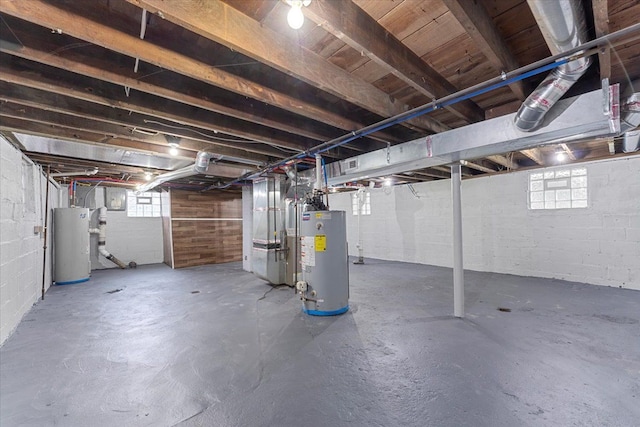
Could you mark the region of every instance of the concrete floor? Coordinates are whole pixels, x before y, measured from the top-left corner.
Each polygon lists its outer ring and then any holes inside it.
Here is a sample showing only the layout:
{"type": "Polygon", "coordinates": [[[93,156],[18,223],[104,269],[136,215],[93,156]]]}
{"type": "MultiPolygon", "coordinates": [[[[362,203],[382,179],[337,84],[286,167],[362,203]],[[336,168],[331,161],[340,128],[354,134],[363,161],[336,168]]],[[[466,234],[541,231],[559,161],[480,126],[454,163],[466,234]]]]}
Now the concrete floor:
{"type": "Polygon", "coordinates": [[[477,426],[639,426],[640,420],[640,292],[508,275],[467,272],[467,319],[452,318],[451,269],[371,260],[365,266],[351,266],[351,312],[331,319],[304,316],[291,288],[273,288],[242,270],[239,263],[173,270],[163,265],[143,266],[135,270],[95,271],[89,283],[51,288],[44,301],[37,304],[1,349],[0,426],[64,426],[477,426]]]}

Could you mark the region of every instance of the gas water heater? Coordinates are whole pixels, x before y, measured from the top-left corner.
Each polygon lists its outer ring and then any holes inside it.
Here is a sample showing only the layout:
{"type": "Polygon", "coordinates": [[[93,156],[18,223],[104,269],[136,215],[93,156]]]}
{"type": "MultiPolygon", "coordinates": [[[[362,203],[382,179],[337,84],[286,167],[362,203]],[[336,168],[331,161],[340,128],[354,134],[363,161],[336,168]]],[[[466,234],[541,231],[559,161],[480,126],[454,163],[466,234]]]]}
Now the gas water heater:
{"type": "Polygon", "coordinates": [[[296,284],[298,292],[303,303],[303,311],[309,315],[328,316],[341,314],[348,311],[349,285],[348,259],[346,233],[346,220],[344,211],[338,211],[323,210],[302,212],[300,229],[301,241],[301,258],[302,280],[296,284]]]}

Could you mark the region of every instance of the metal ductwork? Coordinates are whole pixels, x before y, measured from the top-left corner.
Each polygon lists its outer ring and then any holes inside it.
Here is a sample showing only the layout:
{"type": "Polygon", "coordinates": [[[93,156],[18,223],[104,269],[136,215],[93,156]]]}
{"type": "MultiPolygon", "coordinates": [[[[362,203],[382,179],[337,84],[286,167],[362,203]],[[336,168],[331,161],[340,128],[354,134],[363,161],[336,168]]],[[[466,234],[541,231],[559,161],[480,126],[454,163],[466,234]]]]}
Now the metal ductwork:
{"type": "Polygon", "coordinates": [[[620,129],[623,134],[624,132],[622,146],[623,152],[627,153],[637,151],[640,149],[640,129],[634,130],[636,128],[640,125],[640,92],[637,92],[626,99],[621,108],[623,115],[621,118],[620,129]]]}
{"type": "MultiPolygon", "coordinates": [[[[553,55],[560,54],[578,46],[588,41],[587,32],[587,27],[584,10],[580,0],[563,0],[553,1],[527,0],[531,10],[553,55]]],[[[515,123],[518,129],[529,132],[540,126],[546,114],[556,103],[586,71],[592,62],[591,57],[587,57],[574,60],[555,69],[544,80],[529,96],[524,102],[515,117],[515,123]]]]}
{"type": "MultiPolygon", "coordinates": [[[[558,114],[548,125],[531,132],[524,133],[515,126],[513,114],[503,116],[410,141],[343,160],[337,161],[326,165],[327,181],[330,186],[436,166],[445,165],[462,160],[478,158],[545,145],[616,136],[620,135],[621,124],[618,108],[620,104],[618,84],[564,100],[558,102],[558,114]]],[[[311,169],[298,173],[302,179],[312,180],[317,171],[311,169]]]]}
{"type": "Polygon", "coordinates": [[[139,193],[148,191],[166,182],[178,179],[206,173],[211,158],[220,159],[219,155],[203,151],[197,153],[196,159],[194,164],[186,167],[157,176],[154,180],[141,186],[135,193],[139,193]]]}

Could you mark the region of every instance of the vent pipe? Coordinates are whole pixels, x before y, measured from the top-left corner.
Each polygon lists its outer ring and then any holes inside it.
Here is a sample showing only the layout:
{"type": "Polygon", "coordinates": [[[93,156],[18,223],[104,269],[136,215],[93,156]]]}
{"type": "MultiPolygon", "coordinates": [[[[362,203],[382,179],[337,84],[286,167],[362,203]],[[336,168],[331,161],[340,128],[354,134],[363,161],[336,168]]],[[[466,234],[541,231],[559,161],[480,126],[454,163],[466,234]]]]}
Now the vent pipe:
{"type": "Polygon", "coordinates": [[[90,228],[89,231],[92,234],[98,234],[99,238],[98,245],[100,254],[110,261],[116,264],[119,268],[124,269],[128,267],[121,261],[110,253],[106,248],[106,235],[107,213],[107,207],[101,207],[99,211],[99,229],[90,228]]]}
{"type": "Polygon", "coordinates": [[[139,187],[136,193],[146,192],[166,182],[178,179],[206,173],[209,163],[212,158],[220,159],[221,157],[215,154],[203,151],[199,151],[197,154],[196,159],[194,164],[186,167],[157,176],[154,180],[139,187]]]}
{"type": "MultiPolygon", "coordinates": [[[[585,15],[580,0],[567,0],[551,1],[527,0],[531,10],[553,55],[560,54],[587,42],[587,29],[585,15]]],[[[555,104],[586,71],[591,64],[591,57],[577,59],[554,69],[523,103],[514,119],[516,127],[523,131],[531,131],[536,129],[542,122],[546,114],[555,104]]]]}

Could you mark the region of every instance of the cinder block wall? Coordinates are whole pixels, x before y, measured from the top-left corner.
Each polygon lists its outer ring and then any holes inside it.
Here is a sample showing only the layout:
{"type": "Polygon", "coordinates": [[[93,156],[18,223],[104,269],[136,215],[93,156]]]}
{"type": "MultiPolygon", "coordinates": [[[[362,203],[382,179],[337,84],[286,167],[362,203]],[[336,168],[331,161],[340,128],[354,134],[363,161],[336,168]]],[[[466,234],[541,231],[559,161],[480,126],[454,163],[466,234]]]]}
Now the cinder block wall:
{"type": "MultiPolygon", "coordinates": [[[[585,209],[528,210],[527,193],[529,172],[525,171],[487,177],[464,180],[462,186],[463,210],[464,264],[466,269],[559,279],[635,289],[640,289],[640,156],[586,163],[588,176],[589,207],[585,209]]],[[[362,216],[365,257],[412,262],[452,267],[452,235],[450,180],[413,185],[419,199],[405,186],[371,190],[371,216],[362,216]]],[[[357,255],[357,217],[351,214],[351,193],[331,195],[331,209],[347,210],[348,241],[350,254],[357,255]]]]}
{"type": "MultiPolygon", "coordinates": [[[[163,229],[161,217],[128,217],[126,211],[107,211],[106,248],[111,254],[126,264],[133,260],[139,265],[159,263],[163,263],[163,229]]],[[[118,268],[115,264],[100,255],[98,251],[98,235],[91,235],[91,259],[92,269],[118,268]]],[[[95,191],[96,207],[104,207],[104,188],[98,187],[95,191]]],[[[97,229],[99,210],[92,212],[91,226],[97,229]]]]}
{"type": "MultiPolygon", "coordinates": [[[[34,226],[44,226],[45,207],[46,179],[38,167],[23,157],[22,153],[0,137],[0,301],[0,344],[4,342],[33,305],[41,296],[43,264],[43,235],[34,233],[34,226]]],[[[51,236],[52,211],[50,211],[47,259],[45,273],[45,290],[51,285],[51,255],[52,251],[51,236]]],[[[53,185],[49,186],[49,210],[59,206],[60,195],[58,189],[53,185]]]]}

